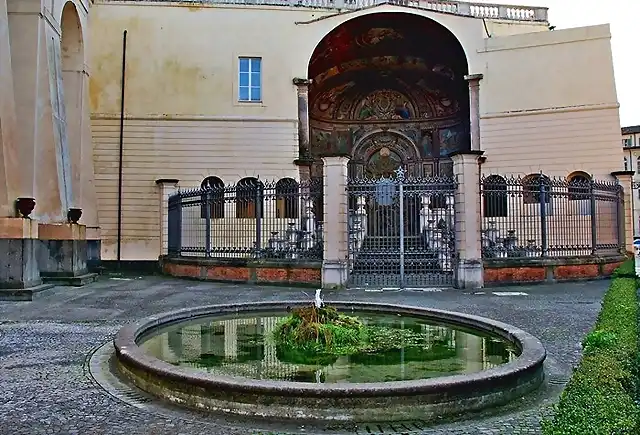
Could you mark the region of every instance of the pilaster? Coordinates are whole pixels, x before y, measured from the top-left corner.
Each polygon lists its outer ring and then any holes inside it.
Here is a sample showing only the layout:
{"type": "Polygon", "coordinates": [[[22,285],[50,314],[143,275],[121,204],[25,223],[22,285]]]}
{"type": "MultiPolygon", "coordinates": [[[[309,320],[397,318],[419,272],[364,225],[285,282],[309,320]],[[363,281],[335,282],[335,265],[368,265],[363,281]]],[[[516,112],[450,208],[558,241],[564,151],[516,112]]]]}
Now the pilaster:
{"type": "Polygon", "coordinates": [[[323,157],[324,167],[323,179],[324,189],[323,238],[324,242],[322,276],[322,288],[341,288],[347,285],[348,271],[348,213],[347,180],[347,164],[350,158],[342,156],[323,157]]]}
{"type": "Polygon", "coordinates": [[[452,155],[454,175],[458,184],[455,197],[455,217],[456,245],[458,257],[455,273],[455,287],[462,289],[472,289],[484,287],[482,254],[481,249],[481,211],[479,181],[480,168],[478,160],[484,152],[481,151],[458,152],[452,155]]]}
{"type": "Polygon", "coordinates": [[[161,249],[160,255],[167,255],[168,251],[168,200],[171,195],[177,192],[179,184],[179,179],[156,179],[156,184],[159,188],[158,190],[159,196],[158,198],[159,202],[161,237],[160,243],[161,249]]]}
{"type": "Polygon", "coordinates": [[[297,88],[298,118],[298,132],[299,154],[298,160],[309,160],[310,156],[310,134],[309,111],[309,87],[311,83],[311,80],[300,78],[294,78],[293,83],[297,88]]]}
{"type": "Polygon", "coordinates": [[[471,147],[472,152],[481,150],[480,135],[480,82],[483,78],[482,74],[465,75],[465,80],[467,80],[469,84],[470,121],[471,147]]]}
{"type": "Polygon", "coordinates": [[[21,180],[20,196],[31,196],[38,197],[38,208],[35,216],[46,222],[63,222],[68,209],[71,205],[71,181],[63,97],[61,89],[62,76],[61,67],[60,29],[50,16],[42,11],[41,1],[7,0],[10,35],[16,116],[20,120],[17,132],[21,180]]]}

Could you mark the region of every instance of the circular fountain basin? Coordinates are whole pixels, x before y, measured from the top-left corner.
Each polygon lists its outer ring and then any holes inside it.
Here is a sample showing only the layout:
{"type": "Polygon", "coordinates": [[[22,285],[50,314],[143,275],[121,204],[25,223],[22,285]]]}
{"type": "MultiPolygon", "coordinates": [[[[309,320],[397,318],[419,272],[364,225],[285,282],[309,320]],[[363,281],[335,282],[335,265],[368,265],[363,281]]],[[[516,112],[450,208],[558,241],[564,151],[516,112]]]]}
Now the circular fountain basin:
{"type": "Polygon", "coordinates": [[[430,420],[505,404],[536,389],[544,379],[543,363],[547,354],[539,340],[518,328],[485,318],[440,310],[394,305],[351,302],[333,302],[329,304],[345,314],[358,316],[367,324],[421,331],[429,338],[429,345],[423,348],[405,347],[394,352],[347,355],[320,361],[288,361],[269,340],[270,333],[289,308],[307,306],[307,301],[218,305],[182,310],[154,316],[120,330],[114,341],[118,368],[121,374],[143,390],[173,403],[197,409],[273,418],[367,422],[417,419],[430,420]]]}

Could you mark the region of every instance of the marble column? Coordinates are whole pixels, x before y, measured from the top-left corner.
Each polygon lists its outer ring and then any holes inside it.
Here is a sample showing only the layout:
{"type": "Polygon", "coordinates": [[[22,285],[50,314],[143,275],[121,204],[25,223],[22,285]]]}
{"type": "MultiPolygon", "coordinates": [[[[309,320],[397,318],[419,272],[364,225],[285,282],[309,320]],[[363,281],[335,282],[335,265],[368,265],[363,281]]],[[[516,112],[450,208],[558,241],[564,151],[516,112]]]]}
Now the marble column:
{"type": "Polygon", "coordinates": [[[309,88],[311,80],[300,78],[294,78],[293,83],[297,88],[298,116],[298,157],[295,161],[299,168],[301,182],[310,179],[310,169],[312,161],[310,150],[310,134],[309,111],[309,88]]]}
{"type": "Polygon", "coordinates": [[[161,256],[167,255],[168,251],[168,201],[170,196],[178,190],[179,179],[157,179],[156,184],[159,188],[159,197],[160,225],[161,232],[160,239],[161,256]]]}
{"type": "Polygon", "coordinates": [[[347,183],[347,164],[350,158],[343,156],[323,157],[324,167],[323,179],[324,195],[323,238],[324,242],[322,274],[322,287],[329,289],[342,288],[347,285],[348,269],[348,199],[346,187],[347,183]]]}
{"type": "Polygon", "coordinates": [[[465,80],[467,80],[469,84],[470,121],[471,149],[473,151],[477,151],[481,150],[480,133],[480,80],[482,80],[483,76],[482,74],[465,75],[465,80]]]}
{"type": "Polygon", "coordinates": [[[454,271],[455,277],[455,287],[462,289],[472,289],[484,287],[483,272],[483,266],[481,248],[481,211],[479,183],[479,159],[484,151],[468,151],[455,153],[452,155],[454,175],[458,184],[455,196],[455,234],[458,260],[454,271]]]}

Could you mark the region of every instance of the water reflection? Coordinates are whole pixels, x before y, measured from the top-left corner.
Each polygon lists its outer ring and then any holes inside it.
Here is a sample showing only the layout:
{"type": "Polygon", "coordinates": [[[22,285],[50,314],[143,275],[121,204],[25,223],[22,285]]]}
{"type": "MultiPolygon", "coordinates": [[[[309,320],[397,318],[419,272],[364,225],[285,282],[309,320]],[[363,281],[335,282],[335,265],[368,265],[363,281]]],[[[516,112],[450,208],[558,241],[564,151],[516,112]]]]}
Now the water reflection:
{"type": "Polygon", "coordinates": [[[432,325],[412,318],[360,314],[360,318],[368,325],[409,329],[426,335],[428,345],[424,347],[406,347],[390,352],[370,354],[362,353],[332,358],[319,364],[293,364],[282,361],[275,344],[270,337],[281,317],[276,315],[254,318],[239,318],[223,320],[201,319],[194,322],[177,324],[162,329],[143,341],[141,346],[147,353],[172,364],[224,375],[263,379],[329,383],[344,382],[378,382],[419,379],[482,371],[510,361],[517,356],[514,348],[499,339],[443,325],[432,325]]]}

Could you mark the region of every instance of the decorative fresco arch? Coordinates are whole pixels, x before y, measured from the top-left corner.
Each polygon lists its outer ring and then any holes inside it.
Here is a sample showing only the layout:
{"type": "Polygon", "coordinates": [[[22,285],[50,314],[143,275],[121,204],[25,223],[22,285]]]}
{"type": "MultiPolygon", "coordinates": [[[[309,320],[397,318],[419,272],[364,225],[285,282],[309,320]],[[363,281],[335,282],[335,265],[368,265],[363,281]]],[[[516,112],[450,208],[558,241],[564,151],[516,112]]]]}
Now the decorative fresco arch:
{"type": "Polygon", "coordinates": [[[442,25],[428,18],[414,14],[393,12],[363,15],[343,23],[326,35],[316,48],[310,60],[308,78],[312,81],[309,87],[310,155],[317,163],[320,155],[351,154],[352,175],[360,175],[365,172],[371,158],[398,160],[398,164],[410,166],[415,175],[450,174],[452,167],[449,156],[453,152],[469,149],[469,88],[465,78],[468,73],[467,59],[463,48],[455,36],[442,25]]]}

